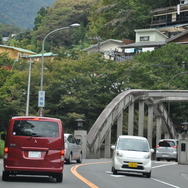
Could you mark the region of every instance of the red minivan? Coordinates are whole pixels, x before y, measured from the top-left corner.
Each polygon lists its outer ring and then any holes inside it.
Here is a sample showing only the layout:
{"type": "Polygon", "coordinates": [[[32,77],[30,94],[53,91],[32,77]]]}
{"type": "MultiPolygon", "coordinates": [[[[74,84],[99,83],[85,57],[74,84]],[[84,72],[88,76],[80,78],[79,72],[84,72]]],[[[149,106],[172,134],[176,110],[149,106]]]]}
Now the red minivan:
{"type": "Polygon", "coordinates": [[[53,178],[56,178],[56,182],[62,182],[63,178],[64,158],[64,132],[62,123],[60,119],[44,117],[31,117],[20,116],[18,117],[13,117],[10,121],[5,141],[4,156],[4,168],[2,176],[2,181],[8,181],[11,175],[42,175],[49,176],[53,178]]]}

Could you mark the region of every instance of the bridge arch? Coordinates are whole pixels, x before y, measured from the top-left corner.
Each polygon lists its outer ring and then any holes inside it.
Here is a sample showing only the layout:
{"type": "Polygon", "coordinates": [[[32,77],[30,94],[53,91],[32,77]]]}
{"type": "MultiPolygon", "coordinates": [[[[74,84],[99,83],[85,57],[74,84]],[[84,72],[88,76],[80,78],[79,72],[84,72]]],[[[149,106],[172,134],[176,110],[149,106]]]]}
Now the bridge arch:
{"type": "Polygon", "coordinates": [[[139,101],[139,116],[138,135],[143,136],[143,128],[144,124],[143,120],[144,116],[144,105],[146,104],[148,107],[148,126],[147,135],[150,145],[152,145],[152,137],[153,119],[153,115],[155,115],[157,122],[157,134],[156,139],[159,140],[161,136],[161,128],[163,128],[164,132],[169,134],[169,137],[176,138],[177,136],[176,132],[174,128],[173,123],[168,115],[168,113],[163,104],[163,102],[172,101],[188,101],[188,90],[128,90],[121,93],[114,98],[106,107],[99,116],[93,125],[88,133],[87,140],[87,157],[89,158],[93,157],[98,158],[100,157],[100,147],[105,140],[105,157],[110,157],[111,132],[112,127],[117,121],[117,136],[122,134],[122,129],[123,113],[126,108],[128,108],[128,135],[133,135],[134,119],[134,105],[135,101],[139,101]]]}

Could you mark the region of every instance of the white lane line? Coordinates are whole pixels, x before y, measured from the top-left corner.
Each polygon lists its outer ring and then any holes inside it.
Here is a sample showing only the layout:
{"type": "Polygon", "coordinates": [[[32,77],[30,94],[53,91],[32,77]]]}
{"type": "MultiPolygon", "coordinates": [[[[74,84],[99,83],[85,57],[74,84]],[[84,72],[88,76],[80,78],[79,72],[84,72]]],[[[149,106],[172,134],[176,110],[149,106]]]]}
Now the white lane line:
{"type": "MultiPolygon", "coordinates": [[[[153,180],[161,183],[167,185],[171,187],[177,188],[181,188],[178,186],[176,186],[172,184],[165,182],[154,178],[150,178],[153,180]]],[[[164,164],[152,167],[152,169],[163,167],[168,166],[175,165],[178,163],[171,163],[167,164],[164,164]]]]}
{"type": "Polygon", "coordinates": [[[163,167],[167,166],[176,165],[178,163],[168,163],[170,164],[165,164],[152,167],[152,169],[163,167]]]}
{"type": "Polygon", "coordinates": [[[171,187],[177,188],[181,188],[178,186],[176,186],[163,181],[153,178],[150,178],[153,180],[161,183],[167,185],[171,187]]]}

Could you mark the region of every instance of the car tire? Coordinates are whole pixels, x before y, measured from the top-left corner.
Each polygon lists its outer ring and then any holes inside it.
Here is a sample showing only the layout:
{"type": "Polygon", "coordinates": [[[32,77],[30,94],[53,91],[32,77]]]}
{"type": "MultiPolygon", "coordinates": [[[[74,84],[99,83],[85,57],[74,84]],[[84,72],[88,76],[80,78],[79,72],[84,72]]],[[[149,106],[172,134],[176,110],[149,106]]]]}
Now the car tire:
{"type": "Polygon", "coordinates": [[[61,183],[63,180],[63,174],[61,173],[57,173],[55,179],[56,177],[56,182],[61,183]]]}
{"type": "Polygon", "coordinates": [[[72,153],[70,153],[70,155],[68,159],[67,160],[67,164],[71,164],[72,158],[72,153]]]}
{"type": "Polygon", "coordinates": [[[151,172],[147,173],[144,173],[144,174],[147,178],[151,178],[151,172]]]}
{"type": "Polygon", "coordinates": [[[112,169],[112,173],[115,175],[119,174],[117,172],[117,171],[113,166],[112,169]]]}
{"type": "Polygon", "coordinates": [[[77,161],[76,159],[77,163],[81,163],[82,161],[82,153],[80,153],[80,157],[77,161]]]}
{"type": "Polygon", "coordinates": [[[8,181],[10,177],[9,176],[9,172],[5,171],[3,171],[2,178],[3,181],[8,181]]]}
{"type": "Polygon", "coordinates": [[[160,158],[157,158],[157,161],[160,161],[160,158]]]}

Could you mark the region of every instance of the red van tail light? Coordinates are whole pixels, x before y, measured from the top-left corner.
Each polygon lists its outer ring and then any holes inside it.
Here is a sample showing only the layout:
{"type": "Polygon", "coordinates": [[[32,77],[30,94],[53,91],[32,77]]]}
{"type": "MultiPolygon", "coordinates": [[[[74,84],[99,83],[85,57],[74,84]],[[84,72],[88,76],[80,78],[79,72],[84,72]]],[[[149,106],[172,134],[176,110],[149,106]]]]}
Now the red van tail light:
{"type": "Polygon", "coordinates": [[[61,150],[61,160],[64,161],[64,150],[61,150]]]}
{"type": "Polygon", "coordinates": [[[64,155],[64,150],[61,150],[61,155],[65,156],[64,155]]]}
{"type": "Polygon", "coordinates": [[[9,151],[8,147],[5,147],[4,150],[4,159],[7,159],[8,157],[8,149],[9,151]]]}
{"type": "Polygon", "coordinates": [[[4,149],[4,153],[8,153],[8,147],[7,147],[5,148],[4,149]]]}
{"type": "Polygon", "coordinates": [[[179,147],[176,145],[174,146],[172,147],[176,149],[179,147]]]}

